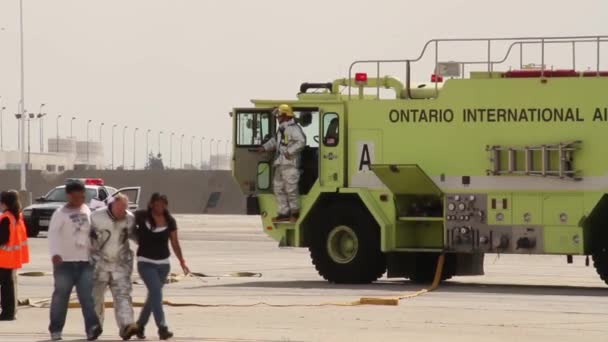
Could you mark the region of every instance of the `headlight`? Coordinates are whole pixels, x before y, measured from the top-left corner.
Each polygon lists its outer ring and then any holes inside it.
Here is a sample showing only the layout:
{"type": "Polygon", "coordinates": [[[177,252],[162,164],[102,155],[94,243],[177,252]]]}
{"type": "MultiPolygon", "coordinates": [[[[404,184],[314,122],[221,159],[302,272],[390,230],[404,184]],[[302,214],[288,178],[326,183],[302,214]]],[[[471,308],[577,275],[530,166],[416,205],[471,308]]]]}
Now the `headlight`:
{"type": "Polygon", "coordinates": [[[24,210],[23,211],[23,216],[26,218],[28,218],[32,216],[32,211],[34,210],[30,209],[26,209],[24,210]]]}

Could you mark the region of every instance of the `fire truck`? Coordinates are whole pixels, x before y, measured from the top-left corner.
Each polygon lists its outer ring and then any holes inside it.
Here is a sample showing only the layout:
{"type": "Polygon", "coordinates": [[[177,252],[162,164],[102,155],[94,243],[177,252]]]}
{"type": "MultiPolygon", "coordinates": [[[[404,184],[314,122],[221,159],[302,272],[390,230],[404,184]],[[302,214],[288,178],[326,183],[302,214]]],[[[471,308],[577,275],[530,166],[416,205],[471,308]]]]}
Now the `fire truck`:
{"type": "Polygon", "coordinates": [[[601,47],[606,46],[608,36],[436,39],[427,42],[419,56],[409,59],[355,61],[349,67],[346,77],[325,83],[302,83],[296,99],[252,100],[253,107],[233,109],[233,175],[247,197],[248,213],[261,215],[263,231],[284,246],[309,248],[312,262],[322,277],[336,283],[370,283],[382,276],[407,278],[415,282],[431,282],[439,256],[445,254],[442,280],[457,275],[483,275],[484,253],[566,256],[565,261],[571,263],[574,255],[590,256],[601,279],[608,282],[608,71],[602,69],[601,47]],[[300,184],[301,213],[297,222],[272,222],[277,207],[272,191],[273,153],[255,153],[256,148],[273,136],[277,128],[272,112],[279,104],[290,104],[308,140],[303,152],[300,184]],[[422,68],[426,69],[430,81],[414,83],[411,76],[422,68]],[[476,43],[482,55],[476,57],[458,55],[476,43]],[[404,79],[382,74],[395,69],[404,79]]]}

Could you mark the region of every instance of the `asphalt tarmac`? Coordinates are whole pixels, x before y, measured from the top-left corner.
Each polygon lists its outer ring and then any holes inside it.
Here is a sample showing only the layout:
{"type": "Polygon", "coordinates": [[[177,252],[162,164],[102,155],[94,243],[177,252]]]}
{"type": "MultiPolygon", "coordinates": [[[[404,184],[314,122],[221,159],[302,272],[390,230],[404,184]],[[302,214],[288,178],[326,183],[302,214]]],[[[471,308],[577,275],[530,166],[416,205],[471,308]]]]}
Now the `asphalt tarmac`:
{"type": "MultiPolygon", "coordinates": [[[[177,303],[214,304],[220,307],[165,307],[169,325],[175,334],[174,341],[234,341],[239,342],[272,341],[533,341],[608,341],[608,286],[601,281],[592,267],[585,267],[584,257],[574,257],[574,264],[566,264],[566,256],[486,255],[486,276],[454,278],[435,291],[410,299],[402,300],[398,306],[316,307],[312,305],[329,302],[351,302],[361,297],[394,296],[416,292],[422,287],[403,279],[383,279],[371,285],[332,285],[321,279],[312,266],[306,249],[281,248],[264,234],[256,217],[225,216],[179,215],[178,220],[183,249],[191,270],[212,276],[203,278],[185,277],[165,286],[165,299],[177,303]],[[228,277],[233,273],[243,271],[261,273],[261,277],[228,277]],[[260,302],[287,307],[246,306],[260,302]]],[[[0,341],[48,341],[48,308],[20,308],[17,321],[0,323],[0,341]]],[[[52,290],[52,276],[19,277],[19,297],[35,301],[50,297],[52,290]]],[[[33,260],[21,272],[51,271],[46,237],[30,239],[33,260]]],[[[79,309],[70,309],[63,340],[71,341],[82,340],[84,336],[83,320],[79,309]]],[[[105,326],[101,341],[120,341],[111,309],[107,309],[105,326]]],[[[145,294],[144,285],[134,284],[135,302],[143,301],[145,294]]],[[[149,340],[158,340],[152,319],[146,330],[149,340]]],[[[181,272],[174,258],[172,272],[181,272]]]]}

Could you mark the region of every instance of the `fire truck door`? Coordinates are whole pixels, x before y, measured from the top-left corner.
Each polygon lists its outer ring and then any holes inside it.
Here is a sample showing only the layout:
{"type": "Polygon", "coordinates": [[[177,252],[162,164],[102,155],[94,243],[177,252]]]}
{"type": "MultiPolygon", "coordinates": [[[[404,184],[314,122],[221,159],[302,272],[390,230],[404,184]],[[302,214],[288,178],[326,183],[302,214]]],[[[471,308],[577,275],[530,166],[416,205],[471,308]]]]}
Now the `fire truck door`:
{"type": "Polygon", "coordinates": [[[271,167],[273,152],[258,152],[255,150],[273,137],[275,130],[275,122],[272,112],[273,108],[239,108],[233,110],[233,136],[234,145],[233,158],[233,174],[244,194],[252,194],[262,192],[269,192],[271,189],[271,167]]]}
{"type": "Polygon", "coordinates": [[[321,121],[321,128],[320,151],[319,156],[320,160],[320,164],[319,180],[322,187],[341,187],[344,183],[344,174],[345,158],[344,147],[346,142],[344,133],[344,121],[341,116],[342,110],[342,106],[329,106],[323,109],[321,121]]]}

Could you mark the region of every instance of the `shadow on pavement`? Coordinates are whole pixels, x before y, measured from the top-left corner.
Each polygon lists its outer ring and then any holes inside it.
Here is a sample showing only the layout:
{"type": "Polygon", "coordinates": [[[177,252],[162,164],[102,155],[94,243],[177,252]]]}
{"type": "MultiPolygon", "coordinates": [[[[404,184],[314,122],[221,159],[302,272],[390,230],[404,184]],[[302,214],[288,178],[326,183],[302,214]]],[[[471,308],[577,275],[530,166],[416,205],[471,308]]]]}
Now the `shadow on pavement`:
{"type": "MultiPolygon", "coordinates": [[[[441,284],[434,292],[459,293],[496,294],[529,295],[562,296],[591,296],[604,297],[608,295],[608,287],[589,287],[575,286],[541,285],[496,284],[468,283],[453,281],[448,281],[441,284]]],[[[419,284],[404,280],[402,281],[381,281],[371,284],[364,284],[360,285],[352,284],[334,284],[323,281],[256,281],[227,284],[202,286],[206,288],[264,288],[287,289],[303,289],[368,290],[403,292],[415,291],[429,287],[431,284],[419,284]]]]}

